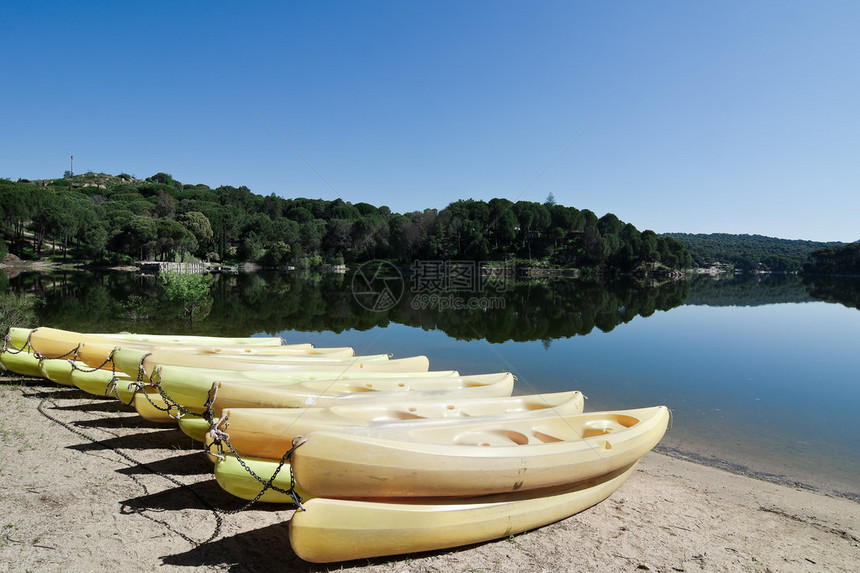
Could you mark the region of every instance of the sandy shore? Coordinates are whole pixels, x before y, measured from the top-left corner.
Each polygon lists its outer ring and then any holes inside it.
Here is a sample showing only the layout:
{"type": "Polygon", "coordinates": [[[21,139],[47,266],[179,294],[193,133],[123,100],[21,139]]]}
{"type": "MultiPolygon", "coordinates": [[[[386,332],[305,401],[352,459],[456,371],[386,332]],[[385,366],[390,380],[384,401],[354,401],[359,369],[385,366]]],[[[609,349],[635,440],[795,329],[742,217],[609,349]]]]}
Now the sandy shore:
{"type": "Polygon", "coordinates": [[[260,504],[235,515],[221,511],[240,508],[243,503],[222,492],[212,478],[211,467],[191,440],[176,429],[148,423],[117,403],[43,381],[4,376],[0,385],[0,571],[273,571],[546,571],[857,571],[860,566],[860,504],[751,478],[655,453],[648,454],[629,481],[605,502],[556,524],[506,539],[448,551],[325,566],[303,563],[290,549],[287,534],[291,510],[260,504]]]}

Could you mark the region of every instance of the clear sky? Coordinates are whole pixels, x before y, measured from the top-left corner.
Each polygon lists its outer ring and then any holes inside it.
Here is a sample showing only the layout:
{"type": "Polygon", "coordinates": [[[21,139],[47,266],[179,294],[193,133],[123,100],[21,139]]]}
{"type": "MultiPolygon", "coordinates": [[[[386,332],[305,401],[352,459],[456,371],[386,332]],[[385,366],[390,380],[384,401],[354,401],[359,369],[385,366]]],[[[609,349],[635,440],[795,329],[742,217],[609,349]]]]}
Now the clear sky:
{"type": "Polygon", "coordinates": [[[296,2],[5,2],[0,5],[0,178],[60,178],[75,155],[74,172],[129,173],[141,178],[163,171],[186,183],[247,186],[255,193],[371,202],[399,212],[442,207],[460,198],[544,201],[551,192],[558,203],[615,215],[642,230],[747,233],[789,238],[847,242],[860,239],[860,1],[759,1],[413,1],[365,2],[296,2]]]}

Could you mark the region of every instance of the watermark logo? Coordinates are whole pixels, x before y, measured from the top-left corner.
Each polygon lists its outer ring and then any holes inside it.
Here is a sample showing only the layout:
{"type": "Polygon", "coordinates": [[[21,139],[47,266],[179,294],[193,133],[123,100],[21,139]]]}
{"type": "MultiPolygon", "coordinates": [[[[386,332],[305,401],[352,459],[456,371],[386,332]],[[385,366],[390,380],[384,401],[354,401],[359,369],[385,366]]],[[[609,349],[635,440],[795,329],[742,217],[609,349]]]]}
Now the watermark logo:
{"type": "Polygon", "coordinates": [[[354,299],[364,308],[371,311],[385,311],[394,307],[402,298],[405,288],[404,279],[398,268],[386,261],[374,260],[364,263],[358,268],[353,276],[351,288],[354,299]]]}
{"type": "MultiPolygon", "coordinates": [[[[411,297],[407,302],[413,310],[462,311],[482,311],[505,308],[504,296],[494,296],[505,292],[513,270],[507,267],[472,261],[414,261],[410,268],[409,283],[411,297]]],[[[352,289],[354,298],[363,308],[373,311],[387,311],[398,304],[406,292],[406,283],[399,269],[387,261],[374,260],[361,265],[353,276],[352,289]]]]}

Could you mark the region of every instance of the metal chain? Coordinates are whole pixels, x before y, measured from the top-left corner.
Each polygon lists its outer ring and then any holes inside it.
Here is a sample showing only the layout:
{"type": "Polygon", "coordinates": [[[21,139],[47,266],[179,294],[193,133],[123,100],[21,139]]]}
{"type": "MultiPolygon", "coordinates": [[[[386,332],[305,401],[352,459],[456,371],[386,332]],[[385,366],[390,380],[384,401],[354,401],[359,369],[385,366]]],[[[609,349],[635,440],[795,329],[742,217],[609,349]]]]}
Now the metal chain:
{"type": "Polygon", "coordinates": [[[233,447],[229,440],[229,434],[216,429],[212,433],[213,443],[203,447],[205,452],[216,457],[224,458],[222,445],[224,443],[244,470],[263,486],[262,490],[255,497],[242,507],[227,513],[237,513],[245,510],[258,501],[268,489],[290,496],[299,510],[304,511],[301,498],[296,489],[296,481],[290,464],[290,489],[286,490],[274,485],[274,481],[295,450],[307,440],[301,436],[294,437],[291,448],[283,455],[271,477],[267,480],[256,474],[233,447]],[[219,450],[219,454],[211,453],[211,448],[214,444],[219,450]]]}
{"type": "Polygon", "coordinates": [[[200,413],[194,412],[188,409],[169,395],[162,387],[160,378],[157,383],[150,378],[150,386],[155,387],[167,405],[166,409],[159,408],[153,403],[154,406],[163,411],[167,412],[169,416],[178,420],[184,416],[189,415],[199,417],[206,419],[211,419],[206,417],[206,405],[204,402],[204,412],[200,413]],[[174,416],[169,412],[173,409],[177,410],[178,414],[174,416]]]}
{"type": "MultiPolygon", "coordinates": [[[[147,392],[143,393],[145,397],[153,407],[160,411],[165,412],[168,416],[177,420],[181,419],[184,415],[189,414],[196,415],[185,408],[166,393],[160,385],[160,380],[157,382],[153,381],[149,376],[149,386],[156,388],[167,406],[166,408],[158,405],[150,398],[147,392]],[[171,412],[174,408],[179,413],[174,416],[171,412]]],[[[143,382],[145,374],[144,361],[152,353],[147,351],[140,359],[137,377],[138,388],[146,384],[143,382]]],[[[157,370],[156,372],[160,374],[160,370],[157,370]]]]}
{"type": "Polygon", "coordinates": [[[133,406],[135,396],[137,392],[144,389],[143,385],[136,382],[131,382],[128,386],[129,391],[133,385],[137,388],[132,394],[131,399],[127,403],[120,397],[117,386],[119,381],[118,377],[114,376],[109,383],[105,391],[105,396],[113,395],[115,397],[123,404],[127,406],[133,406]]]}
{"type": "MultiPolygon", "coordinates": [[[[217,383],[213,383],[207,396],[207,400],[204,403],[204,418],[210,422],[210,428],[212,427],[212,423],[214,419],[214,405],[219,387],[221,386],[217,383]]],[[[159,376],[161,375],[161,371],[159,371],[159,376]]]]}
{"type": "MultiPolygon", "coordinates": [[[[115,365],[113,362],[113,350],[106,360],[102,364],[98,366],[93,368],[89,368],[83,367],[77,365],[77,361],[72,359],[69,360],[72,365],[73,369],[86,373],[95,372],[102,369],[110,363],[112,371],[115,375],[115,365]]],[[[77,354],[76,350],[75,357],[77,354]]]]}
{"type": "Polygon", "coordinates": [[[166,408],[157,404],[149,397],[149,393],[146,392],[146,387],[152,385],[143,382],[143,369],[141,368],[138,372],[138,376],[136,381],[129,384],[128,388],[130,391],[132,387],[136,387],[135,395],[139,391],[153,407],[158,410],[167,413],[169,417],[173,417],[170,413],[172,408],[169,403],[166,408]]]}
{"type": "MultiPolygon", "coordinates": [[[[66,358],[71,355],[76,356],[81,346],[80,342],[75,348],[63,354],[56,356],[50,356],[44,355],[34,350],[33,355],[35,358],[40,359],[53,360],[66,358]]],[[[27,345],[29,345],[29,337],[28,339],[27,345]]]]}
{"type": "Polygon", "coordinates": [[[0,349],[0,354],[7,352],[14,355],[19,354],[26,351],[28,348],[32,348],[30,342],[30,338],[32,334],[32,329],[27,337],[24,345],[19,349],[13,349],[14,347],[9,348],[9,342],[11,342],[11,335],[7,332],[4,338],[2,349],[0,349]]]}

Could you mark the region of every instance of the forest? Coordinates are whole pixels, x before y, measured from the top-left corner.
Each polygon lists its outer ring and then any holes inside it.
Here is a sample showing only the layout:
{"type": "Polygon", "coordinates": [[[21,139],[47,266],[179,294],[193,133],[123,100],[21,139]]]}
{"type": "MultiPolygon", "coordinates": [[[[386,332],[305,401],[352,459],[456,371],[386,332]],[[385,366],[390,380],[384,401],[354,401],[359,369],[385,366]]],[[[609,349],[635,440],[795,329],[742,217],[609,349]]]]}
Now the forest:
{"type": "Polygon", "coordinates": [[[502,199],[457,201],[440,210],[430,209],[399,214],[385,206],[329,200],[256,195],[247,187],[187,185],[162,172],[141,180],[126,174],[69,174],[55,180],[0,180],[0,215],[4,240],[0,245],[22,259],[43,257],[49,243],[60,258],[116,265],[142,260],[205,260],[225,262],[253,262],[272,267],[288,265],[306,267],[323,263],[347,264],[382,258],[404,264],[419,260],[525,261],[529,264],[586,269],[588,274],[629,274],[648,269],[683,269],[691,266],[691,255],[678,239],[640,230],[610,213],[599,217],[589,210],[555,204],[551,196],[544,203],[502,199]]]}
{"type": "Polygon", "coordinates": [[[860,241],[842,246],[831,246],[813,252],[808,261],[803,267],[803,273],[811,275],[843,275],[860,276],[860,241]]]}
{"type": "Polygon", "coordinates": [[[745,234],[738,235],[730,234],[700,234],[670,233],[663,236],[671,237],[683,243],[691,254],[693,266],[705,268],[718,264],[728,265],[734,270],[749,272],[797,272],[814,251],[842,243],[828,243],[800,240],[793,240],[745,234]]]}

